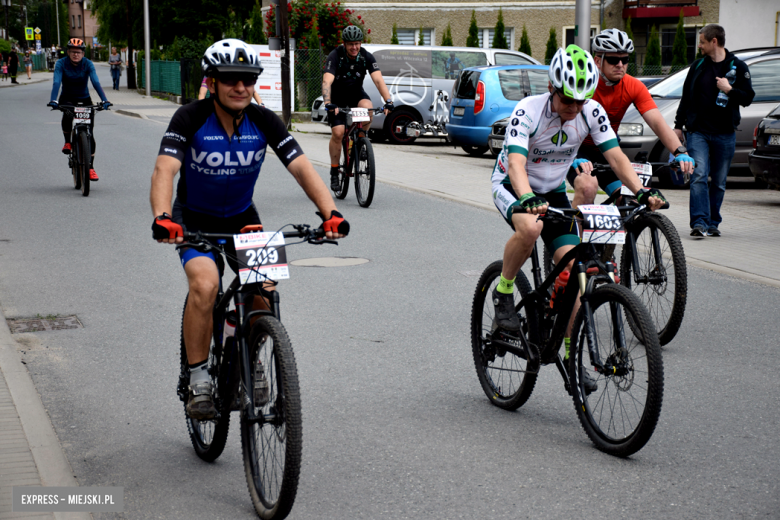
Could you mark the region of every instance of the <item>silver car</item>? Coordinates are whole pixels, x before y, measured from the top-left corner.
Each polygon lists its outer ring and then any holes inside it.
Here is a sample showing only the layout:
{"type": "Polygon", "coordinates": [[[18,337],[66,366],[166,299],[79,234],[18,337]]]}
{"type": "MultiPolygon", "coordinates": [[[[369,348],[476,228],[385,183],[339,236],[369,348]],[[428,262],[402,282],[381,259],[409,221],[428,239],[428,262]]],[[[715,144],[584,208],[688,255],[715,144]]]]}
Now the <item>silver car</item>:
{"type": "MultiPolygon", "coordinates": [[[[735,55],[749,66],[755,97],[751,105],[747,107],[740,107],[741,122],[736,132],[736,150],[732,165],[731,175],[751,176],[748,166],[748,155],[752,148],[753,131],[758,123],[780,100],[780,88],[777,83],[780,76],[780,47],[765,48],[736,51],[735,55]]],[[[661,187],[670,187],[680,184],[665,166],[668,162],[669,153],[632,104],[623,118],[618,131],[621,148],[632,161],[640,153],[648,153],[661,187]]],[[[686,68],[650,87],[649,91],[668,124],[673,126],[684,83],[689,69],[686,68]]]]}

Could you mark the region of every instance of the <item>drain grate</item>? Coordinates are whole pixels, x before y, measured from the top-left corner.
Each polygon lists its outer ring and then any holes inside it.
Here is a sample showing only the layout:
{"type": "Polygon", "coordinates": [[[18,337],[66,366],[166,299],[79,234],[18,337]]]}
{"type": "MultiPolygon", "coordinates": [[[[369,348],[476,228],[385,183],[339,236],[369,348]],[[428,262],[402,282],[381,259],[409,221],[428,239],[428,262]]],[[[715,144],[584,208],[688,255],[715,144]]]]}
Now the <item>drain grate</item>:
{"type": "Polygon", "coordinates": [[[30,318],[8,319],[7,323],[12,334],[48,331],[82,328],[84,327],[75,315],[69,316],[45,318],[30,318]]]}

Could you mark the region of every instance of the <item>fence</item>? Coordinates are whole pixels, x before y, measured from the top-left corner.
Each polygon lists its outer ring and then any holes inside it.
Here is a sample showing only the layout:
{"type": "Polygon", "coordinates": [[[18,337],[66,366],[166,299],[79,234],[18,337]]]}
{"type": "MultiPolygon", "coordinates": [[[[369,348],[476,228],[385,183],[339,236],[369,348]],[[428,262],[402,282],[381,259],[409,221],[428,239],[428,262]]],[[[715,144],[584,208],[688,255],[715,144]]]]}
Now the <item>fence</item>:
{"type": "MultiPolygon", "coordinates": [[[[165,61],[151,60],[151,90],[155,92],[163,92],[177,95],[181,95],[181,75],[180,70],[181,66],[179,61],[165,61]]],[[[138,89],[146,89],[145,59],[140,59],[137,64],[137,71],[138,89]]]]}
{"type": "Polygon", "coordinates": [[[300,111],[309,112],[315,99],[322,94],[322,79],[323,69],[327,55],[319,49],[302,49],[295,51],[294,66],[294,111],[300,111]]]}
{"type": "MultiPolygon", "coordinates": [[[[46,55],[44,54],[31,54],[33,69],[35,71],[46,71],[49,69],[47,68],[46,55]]],[[[17,53],[19,58],[19,68],[20,74],[24,72],[25,68],[24,63],[25,55],[22,53],[17,53]]]]}

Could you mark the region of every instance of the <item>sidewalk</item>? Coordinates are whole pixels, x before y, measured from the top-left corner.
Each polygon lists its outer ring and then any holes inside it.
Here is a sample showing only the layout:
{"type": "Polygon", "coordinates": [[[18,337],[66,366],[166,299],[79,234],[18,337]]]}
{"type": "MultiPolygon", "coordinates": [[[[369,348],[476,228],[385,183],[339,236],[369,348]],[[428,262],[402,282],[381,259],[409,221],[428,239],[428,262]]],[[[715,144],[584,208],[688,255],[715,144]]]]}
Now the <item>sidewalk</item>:
{"type": "Polygon", "coordinates": [[[27,79],[26,72],[22,67],[17,74],[17,80],[18,84],[11,83],[10,76],[7,80],[3,81],[0,80],[0,88],[15,87],[31,84],[45,82],[51,82],[53,77],[52,73],[40,71],[38,72],[33,72],[31,79],[27,79]]]}

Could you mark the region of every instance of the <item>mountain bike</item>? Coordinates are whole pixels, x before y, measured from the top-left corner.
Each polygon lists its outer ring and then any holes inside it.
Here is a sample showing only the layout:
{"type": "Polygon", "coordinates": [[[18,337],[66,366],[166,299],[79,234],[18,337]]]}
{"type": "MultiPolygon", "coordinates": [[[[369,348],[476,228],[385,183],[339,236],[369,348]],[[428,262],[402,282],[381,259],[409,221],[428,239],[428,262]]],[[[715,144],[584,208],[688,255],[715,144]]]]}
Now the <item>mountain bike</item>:
{"type": "Polygon", "coordinates": [[[59,105],[58,109],[73,116],[74,124],[71,137],[72,149],[68,159],[68,165],[71,170],[75,189],[80,189],[83,196],[88,196],[90,192],[90,179],[89,172],[92,162],[92,129],[95,113],[104,109],[102,104],[95,105],[59,105]]]}
{"type": "MultiPolygon", "coordinates": [[[[176,247],[215,253],[220,275],[220,284],[213,311],[213,332],[208,360],[208,371],[214,391],[214,402],[219,414],[214,419],[201,421],[185,416],[190,439],[198,457],[211,463],[221,455],[227,440],[231,411],[239,411],[243,460],[249,493],[257,514],[265,520],[285,518],[291,510],[296,496],[301,462],[302,438],[302,419],[297,367],[289,337],[280,319],[280,300],[278,291],[269,290],[279,279],[289,278],[284,238],[301,238],[309,244],[338,243],[324,237],[322,230],[303,225],[293,225],[294,231],[263,233],[261,225],[244,227],[239,235],[184,232],[185,243],[176,247]],[[234,241],[238,266],[238,274],[224,291],[222,281],[226,241],[234,241]],[[269,310],[252,310],[255,296],[264,297],[269,310]]],[[[188,398],[189,372],[182,324],[180,355],[181,368],[177,392],[185,407],[188,398]]]]}
{"type": "MultiPolygon", "coordinates": [[[[683,245],[676,228],[671,221],[660,213],[646,211],[625,222],[626,242],[622,247],[620,254],[619,282],[638,295],[649,311],[658,329],[660,345],[669,344],[679,331],[683,319],[687,302],[687,270],[683,245]]],[[[603,201],[602,205],[615,204],[621,196],[625,197],[627,205],[623,214],[639,205],[632,192],[624,186],[603,201]]],[[[650,187],[652,171],[649,163],[632,163],[644,186],[650,187]]],[[[615,245],[608,245],[603,248],[603,261],[617,257],[615,245]]],[[[554,263],[550,253],[545,247],[544,254],[545,275],[549,274],[554,263]]],[[[609,164],[594,164],[594,173],[611,171],[609,164]]]]}
{"type": "MultiPolygon", "coordinates": [[[[336,198],[343,199],[347,196],[349,189],[349,178],[355,176],[355,189],[358,202],[360,206],[365,208],[369,207],[373,199],[376,179],[374,154],[371,143],[362,130],[363,123],[370,121],[369,109],[363,108],[342,108],[337,109],[346,113],[346,123],[347,129],[342,140],[342,150],[339,171],[339,189],[334,191],[336,198]]],[[[384,111],[383,107],[371,109],[376,115],[384,111]]]]}
{"type": "MultiPolygon", "coordinates": [[[[586,221],[595,229],[585,230],[582,242],[566,254],[543,281],[537,247],[531,254],[534,290],[522,270],[518,272],[515,283],[515,308],[521,325],[519,333],[498,328],[491,296],[499,281],[503,262],[497,261],[488,266],[479,279],[473,300],[471,319],[472,354],[480,384],[491,403],[503,409],[514,410],[524,405],[532,393],[541,365],[555,364],[563,380],[566,391],[572,396],[578,418],[585,432],[598,449],[613,455],[624,457],[639,451],[649,440],[658,422],[663,398],[663,361],[655,327],[647,310],[638,297],[624,286],[614,283],[616,267],[612,261],[603,262],[596,244],[620,242],[624,219],[614,207],[594,206],[594,212],[581,205],[586,221]],[[558,354],[577,298],[581,301],[571,332],[570,356],[566,365],[558,354]],[[573,260],[574,264],[568,283],[552,301],[549,290],[566,265],[573,260]],[[596,388],[586,389],[585,371],[595,375],[596,388]]],[[[540,220],[573,222],[578,210],[549,208],[540,220]]],[[[642,211],[643,207],[629,209],[629,218],[642,211]]]]}

